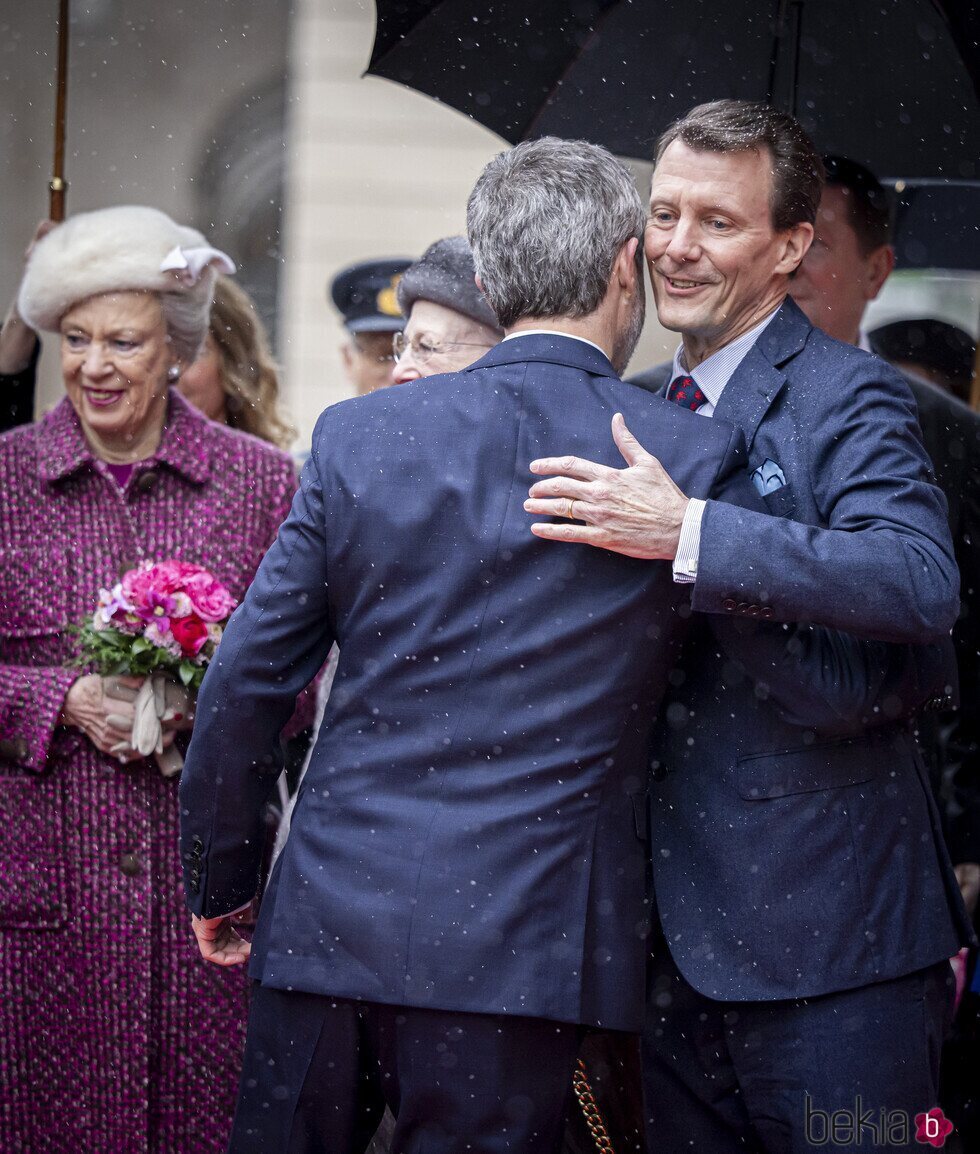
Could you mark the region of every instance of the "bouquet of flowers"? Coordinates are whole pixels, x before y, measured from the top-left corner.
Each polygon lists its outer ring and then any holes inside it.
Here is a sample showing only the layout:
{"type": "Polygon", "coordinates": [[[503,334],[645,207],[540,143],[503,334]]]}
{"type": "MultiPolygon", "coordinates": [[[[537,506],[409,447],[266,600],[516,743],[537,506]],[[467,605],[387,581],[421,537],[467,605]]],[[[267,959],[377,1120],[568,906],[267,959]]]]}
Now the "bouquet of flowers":
{"type": "Polygon", "coordinates": [[[161,721],[167,720],[167,684],[168,680],[192,693],[199,689],[205,670],[221,639],[224,624],[237,603],[226,587],[203,567],[178,560],[145,562],[127,571],[111,590],[100,589],[98,605],[92,618],[81,627],[79,663],[105,676],[123,675],[146,678],[135,702],[136,715],[130,745],[144,757],[154,753],[162,771],[169,776],[179,771],[183,762],[176,748],[163,749],[161,721]]]}

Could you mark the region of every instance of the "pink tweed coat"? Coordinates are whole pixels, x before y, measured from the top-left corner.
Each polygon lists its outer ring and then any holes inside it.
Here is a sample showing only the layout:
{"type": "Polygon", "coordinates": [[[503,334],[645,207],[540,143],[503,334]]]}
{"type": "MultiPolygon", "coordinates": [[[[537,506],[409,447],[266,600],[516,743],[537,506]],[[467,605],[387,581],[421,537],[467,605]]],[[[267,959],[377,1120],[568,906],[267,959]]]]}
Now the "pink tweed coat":
{"type": "Polygon", "coordinates": [[[296,480],[289,456],[262,442],[212,423],[173,393],[165,433],[154,459],[137,468],[123,491],[88,449],[74,411],[67,399],[39,423],[0,436],[0,1071],[0,1147],[1,1151],[202,1154],[225,1149],[237,1085],[247,994],[245,973],[203,963],[192,938],[182,896],[177,847],[177,785],[144,760],[124,767],[98,751],[81,732],[56,725],[66,691],[80,671],[68,667],[74,641],[65,627],[88,618],[99,591],[140,558],[178,557],[208,566],[240,599],[289,506],[296,480]]]}

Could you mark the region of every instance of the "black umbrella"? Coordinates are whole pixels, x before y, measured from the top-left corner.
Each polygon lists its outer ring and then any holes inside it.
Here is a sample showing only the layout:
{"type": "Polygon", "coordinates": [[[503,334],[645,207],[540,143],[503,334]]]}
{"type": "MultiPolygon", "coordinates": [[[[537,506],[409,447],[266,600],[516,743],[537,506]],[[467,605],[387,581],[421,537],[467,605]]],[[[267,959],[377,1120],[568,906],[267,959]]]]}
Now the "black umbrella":
{"type": "Polygon", "coordinates": [[[884,175],[968,180],[980,177],[980,116],[977,11],[970,0],[536,0],[377,0],[377,33],[368,73],[397,81],[463,111],[511,142],[549,134],[594,140],[620,155],[649,159],[657,136],[669,123],[699,102],[725,97],[764,101],[794,111],[822,151],[852,157],[884,175]]]}
{"type": "Polygon", "coordinates": [[[895,247],[898,268],[913,269],[976,270],[980,267],[980,183],[962,184],[931,180],[918,182],[900,181],[896,183],[895,247]]]}

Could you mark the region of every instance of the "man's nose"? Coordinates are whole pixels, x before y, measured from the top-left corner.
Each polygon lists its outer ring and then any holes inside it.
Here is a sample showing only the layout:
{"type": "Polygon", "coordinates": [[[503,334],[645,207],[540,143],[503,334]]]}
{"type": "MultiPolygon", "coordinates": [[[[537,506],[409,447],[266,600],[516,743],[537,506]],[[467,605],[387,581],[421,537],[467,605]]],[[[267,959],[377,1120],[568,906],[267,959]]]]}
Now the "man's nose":
{"type": "Polygon", "coordinates": [[[671,231],[669,241],[664,253],[671,259],[678,263],[694,261],[700,257],[700,238],[698,234],[697,223],[682,216],[671,231]]]}

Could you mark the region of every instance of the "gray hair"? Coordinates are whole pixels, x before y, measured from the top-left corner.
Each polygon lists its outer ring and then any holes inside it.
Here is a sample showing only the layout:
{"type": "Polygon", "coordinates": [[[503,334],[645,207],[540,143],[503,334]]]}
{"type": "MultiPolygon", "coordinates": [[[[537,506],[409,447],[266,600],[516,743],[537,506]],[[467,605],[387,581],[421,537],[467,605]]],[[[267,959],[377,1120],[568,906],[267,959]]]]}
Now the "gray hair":
{"type": "Polygon", "coordinates": [[[764,104],[741,100],[725,99],[698,105],[668,127],[657,142],[654,161],[655,167],[670,144],[678,140],[695,150],[719,153],[766,150],[772,162],[771,217],[773,228],[782,231],[802,222],[814,223],[824,184],[824,166],[810,138],[795,118],[764,104]]]}
{"type": "Polygon", "coordinates": [[[159,292],[155,294],[159,299],[171,348],[176,357],[189,366],[199,356],[208,332],[209,317],[216,274],[213,269],[206,269],[200,280],[209,282],[204,292],[159,292]]]}
{"type": "MultiPolygon", "coordinates": [[[[646,213],[629,169],[605,149],[587,142],[546,137],[523,143],[491,160],[477,181],[467,205],[467,230],[476,268],[486,296],[504,329],[525,317],[583,317],[595,311],[605,295],[615,259],[625,243],[643,235],[646,213]]],[[[638,246],[637,263],[642,264],[642,246],[638,246]]]]}

